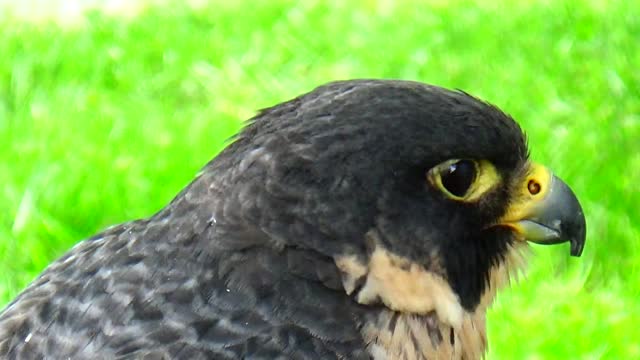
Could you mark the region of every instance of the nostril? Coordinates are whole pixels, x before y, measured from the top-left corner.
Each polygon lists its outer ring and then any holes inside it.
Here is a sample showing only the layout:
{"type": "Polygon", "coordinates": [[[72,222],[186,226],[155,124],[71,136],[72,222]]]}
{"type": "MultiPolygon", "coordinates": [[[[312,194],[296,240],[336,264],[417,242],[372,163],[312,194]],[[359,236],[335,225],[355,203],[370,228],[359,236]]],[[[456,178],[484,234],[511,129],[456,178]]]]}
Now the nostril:
{"type": "Polygon", "coordinates": [[[537,195],[541,190],[541,185],[535,180],[531,179],[530,181],[529,179],[528,185],[527,185],[529,193],[532,195],[537,195]]]}

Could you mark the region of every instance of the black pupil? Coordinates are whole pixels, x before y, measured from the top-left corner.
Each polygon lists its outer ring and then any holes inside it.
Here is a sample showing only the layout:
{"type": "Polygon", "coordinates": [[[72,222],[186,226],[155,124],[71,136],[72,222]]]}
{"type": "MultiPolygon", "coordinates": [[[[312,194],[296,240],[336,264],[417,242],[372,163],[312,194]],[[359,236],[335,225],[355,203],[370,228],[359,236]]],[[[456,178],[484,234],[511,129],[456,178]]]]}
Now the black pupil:
{"type": "Polygon", "coordinates": [[[452,194],[459,197],[463,197],[467,192],[474,180],[475,176],[475,167],[472,161],[466,160],[461,160],[450,165],[449,168],[442,173],[441,178],[443,186],[452,194]]]}

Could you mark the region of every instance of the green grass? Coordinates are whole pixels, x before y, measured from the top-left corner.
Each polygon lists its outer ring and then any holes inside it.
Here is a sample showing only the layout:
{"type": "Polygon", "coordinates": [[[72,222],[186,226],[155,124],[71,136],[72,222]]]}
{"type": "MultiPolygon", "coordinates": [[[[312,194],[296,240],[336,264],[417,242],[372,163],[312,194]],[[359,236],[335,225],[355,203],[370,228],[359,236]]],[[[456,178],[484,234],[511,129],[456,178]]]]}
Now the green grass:
{"type": "Polygon", "coordinates": [[[224,144],[254,110],[280,102],[330,80],[363,77],[412,79],[463,89],[491,101],[513,115],[528,132],[533,159],[548,165],[572,186],[582,201],[588,222],[588,242],[582,259],[568,258],[568,246],[536,247],[527,278],[501,294],[489,315],[490,359],[640,358],[640,216],[637,209],[640,201],[640,4],[633,2],[530,1],[474,6],[469,2],[407,1],[396,3],[382,0],[377,2],[310,1],[301,3],[236,1],[236,5],[213,4],[209,6],[154,5],[129,14],[89,11],[85,18],[24,17],[0,7],[0,258],[0,307],[11,299],[49,263],[80,240],[109,225],[150,215],[168,202],[224,144]]]}

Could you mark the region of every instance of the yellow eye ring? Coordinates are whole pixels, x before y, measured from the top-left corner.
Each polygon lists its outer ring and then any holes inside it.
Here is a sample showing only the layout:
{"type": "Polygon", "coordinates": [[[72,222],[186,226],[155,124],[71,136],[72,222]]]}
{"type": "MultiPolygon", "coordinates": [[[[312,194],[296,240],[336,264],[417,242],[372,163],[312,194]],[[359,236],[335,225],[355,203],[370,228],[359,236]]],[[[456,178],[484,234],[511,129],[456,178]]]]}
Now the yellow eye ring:
{"type": "Polygon", "coordinates": [[[430,169],[427,173],[427,178],[430,184],[440,191],[446,196],[454,200],[467,202],[476,200],[483,194],[500,183],[500,178],[494,166],[489,162],[485,160],[478,161],[469,159],[450,159],[430,169]]]}

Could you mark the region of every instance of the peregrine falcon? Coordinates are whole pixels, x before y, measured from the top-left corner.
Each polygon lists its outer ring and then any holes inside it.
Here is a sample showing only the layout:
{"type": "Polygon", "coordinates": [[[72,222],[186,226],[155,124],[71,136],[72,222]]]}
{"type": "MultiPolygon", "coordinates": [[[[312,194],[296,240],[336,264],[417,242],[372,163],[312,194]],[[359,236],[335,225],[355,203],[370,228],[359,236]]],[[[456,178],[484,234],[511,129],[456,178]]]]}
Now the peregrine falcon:
{"type": "Polygon", "coordinates": [[[83,241],[55,261],[0,313],[0,357],[8,359],[361,359],[480,359],[487,349],[486,312],[496,294],[522,266],[528,242],[547,244],[570,242],[570,255],[580,256],[585,243],[586,223],[579,201],[567,185],[546,168],[529,160],[526,137],[515,121],[501,110],[468,94],[416,82],[389,80],[355,80],[330,83],[298,97],[264,110],[254,117],[223,151],[207,164],[198,176],[165,207],[149,218],[117,225],[83,241]]]}

